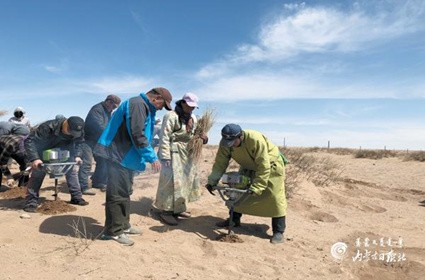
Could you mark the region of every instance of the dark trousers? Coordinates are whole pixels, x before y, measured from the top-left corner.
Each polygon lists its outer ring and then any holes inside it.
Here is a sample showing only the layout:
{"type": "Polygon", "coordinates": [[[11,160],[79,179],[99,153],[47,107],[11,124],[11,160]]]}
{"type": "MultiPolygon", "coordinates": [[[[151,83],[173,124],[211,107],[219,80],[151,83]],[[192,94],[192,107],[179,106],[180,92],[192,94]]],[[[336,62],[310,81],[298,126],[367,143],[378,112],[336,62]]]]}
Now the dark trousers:
{"type": "Polygon", "coordinates": [[[118,164],[107,160],[107,165],[109,176],[106,192],[105,215],[106,216],[105,223],[105,234],[115,236],[122,234],[124,230],[130,228],[130,195],[132,194],[132,190],[134,172],[132,170],[125,168],[118,164]]]}
{"type": "Polygon", "coordinates": [[[82,158],[83,162],[80,168],[78,176],[80,185],[82,190],[88,189],[89,185],[88,181],[91,170],[92,165],[94,157],[96,164],[94,172],[91,178],[93,187],[99,187],[102,185],[107,185],[108,175],[108,169],[106,159],[99,157],[93,155],[93,146],[85,142],[82,146],[82,158]]]}
{"type": "MultiPolygon", "coordinates": [[[[283,217],[272,217],[272,229],[273,233],[280,232],[280,233],[284,233],[286,226],[286,216],[281,216],[283,217]]],[[[233,214],[233,221],[236,222],[240,222],[242,215],[241,213],[235,212],[233,214]]]]}
{"type": "Polygon", "coordinates": [[[107,185],[108,181],[108,173],[107,160],[101,157],[95,156],[94,155],[94,159],[96,163],[94,174],[92,176],[92,184],[95,188],[96,187],[103,185],[107,185]]]}
{"type": "MultiPolygon", "coordinates": [[[[39,197],[39,191],[41,187],[46,174],[43,170],[35,169],[31,171],[29,180],[27,186],[26,205],[37,205],[39,197]]],[[[76,170],[76,165],[65,174],[68,189],[72,199],[81,199],[82,197],[81,189],[78,180],[78,174],[76,170]]]]}
{"type": "Polygon", "coordinates": [[[88,178],[90,174],[91,170],[92,162],[93,160],[92,149],[87,143],[83,143],[80,147],[81,147],[82,153],[81,159],[83,161],[81,165],[78,173],[79,183],[82,191],[87,190],[88,188],[88,178]]]}
{"type": "MultiPolygon", "coordinates": [[[[24,153],[15,153],[10,156],[10,158],[14,159],[18,164],[21,172],[25,170],[27,165],[27,161],[24,153]]],[[[12,175],[7,165],[7,163],[9,159],[7,158],[3,158],[1,163],[0,174],[0,182],[1,184],[2,177],[3,175],[7,176],[11,176],[12,175]]],[[[28,175],[23,175],[25,174],[19,175],[19,173],[17,177],[13,176],[13,179],[16,180],[19,178],[19,186],[24,186],[28,181],[28,175]]]]}

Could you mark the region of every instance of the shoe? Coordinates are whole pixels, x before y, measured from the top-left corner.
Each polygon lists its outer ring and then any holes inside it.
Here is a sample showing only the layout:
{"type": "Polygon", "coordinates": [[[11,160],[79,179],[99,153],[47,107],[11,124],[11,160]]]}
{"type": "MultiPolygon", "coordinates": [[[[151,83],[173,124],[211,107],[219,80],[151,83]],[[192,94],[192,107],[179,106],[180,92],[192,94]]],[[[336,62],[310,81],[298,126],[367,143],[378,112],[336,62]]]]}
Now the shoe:
{"type": "Polygon", "coordinates": [[[140,229],[132,227],[131,227],[128,229],[124,230],[125,235],[126,234],[137,235],[141,235],[142,233],[142,231],[140,229]]]}
{"type": "Polygon", "coordinates": [[[178,222],[176,218],[171,214],[166,213],[162,213],[161,215],[160,213],[160,218],[162,222],[168,225],[174,226],[178,225],[178,222]]]}
{"type": "Polygon", "coordinates": [[[275,244],[282,243],[284,242],[283,237],[283,233],[279,232],[275,232],[270,240],[271,243],[275,244]]]}
{"type": "Polygon", "coordinates": [[[174,214],[175,217],[183,218],[187,218],[186,219],[191,217],[191,213],[189,212],[182,212],[180,213],[174,214]]]}
{"type": "Polygon", "coordinates": [[[123,245],[128,246],[132,246],[134,243],[135,242],[128,238],[128,237],[124,232],[123,234],[116,236],[109,235],[103,234],[101,235],[101,239],[104,240],[113,240],[123,245]]]}
{"type": "Polygon", "coordinates": [[[23,209],[26,212],[32,213],[36,213],[37,211],[37,205],[29,204],[31,205],[25,205],[23,209]]]}
{"type": "Polygon", "coordinates": [[[92,195],[90,196],[96,195],[96,193],[88,189],[86,189],[82,191],[82,194],[85,195],[92,195]]]}
{"type": "Polygon", "coordinates": [[[70,201],[71,204],[82,206],[88,205],[89,203],[82,198],[76,199],[72,198],[70,201]]]}
{"type": "Polygon", "coordinates": [[[103,184],[99,184],[95,186],[92,187],[95,188],[96,188],[102,191],[102,192],[106,192],[107,185],[103,184]]]}
{"type": "MultiPolygon", "coordinates": [[[[226,220],[219,222],[216,223],[216,226],[219,227],[223,228],[228,227],[229,227],[229,219],[226,219],[226,220]]],[[[233,221],[233,227],[239,227],[241,226],[241,222],[236,220],[237,221],[233,221]]]]}

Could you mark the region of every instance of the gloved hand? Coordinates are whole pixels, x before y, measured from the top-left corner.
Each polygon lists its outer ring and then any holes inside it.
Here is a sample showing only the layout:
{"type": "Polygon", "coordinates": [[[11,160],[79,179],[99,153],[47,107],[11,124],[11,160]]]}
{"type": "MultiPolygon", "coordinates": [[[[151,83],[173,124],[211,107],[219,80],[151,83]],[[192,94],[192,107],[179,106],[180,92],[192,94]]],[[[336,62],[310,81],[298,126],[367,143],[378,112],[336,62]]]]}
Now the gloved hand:
{"type": "Polygon", "coordinates": [[[215,195],[214,190],[212,185],[208,184],[205,186],[210,193],[210,194],[215,195]]]}
{"type": "Polygon", "coordinates": [[[247,194],[252,195],[256,195],[256,194],[253,190],[252,188],[249,188],[247,192],[247,194]]]}

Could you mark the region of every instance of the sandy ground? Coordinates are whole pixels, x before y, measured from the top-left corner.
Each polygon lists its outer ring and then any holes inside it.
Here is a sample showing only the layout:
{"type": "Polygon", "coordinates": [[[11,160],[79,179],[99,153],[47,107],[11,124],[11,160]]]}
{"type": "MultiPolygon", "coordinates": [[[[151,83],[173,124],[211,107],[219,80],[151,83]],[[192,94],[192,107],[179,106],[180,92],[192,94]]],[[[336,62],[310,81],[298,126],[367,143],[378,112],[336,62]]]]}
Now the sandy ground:
{"type": "MultiPolygon", "coordinates": [[[[243,226],[234,230],[243,243],[220,242],[216,240],[219,235],[228,231],[214,227],[215,223],[227,217],[228,211],[219,196],[211,196],[206,190],[199,201],[189,204],[193,218],[181,221],[177,227],[164,226],[159,220],[157,211],[151,207],[157,190],[158,174],[143,173],[135,177],[134,191],[131,204],[131,224],[143,230],[143,235],[132,237],[136,244],[131,247],[125,247],[113,241],[103,241],[96,238],[102,230],[104,219],[104,193],[97,191],[96,196],[84,196],[91,204],[84,207],[77,206],[75,211],[55,215],[29,214],[29,218],[22,218],[23,198],[4,198],[9,190],[0,194],[0,279],[425,279],[425,204],[420,202],[425,201],[425,163],[389,158],[377,160],[367,159],[356,159],[351,155],[338,155],[321,152],[310,154],[318,158],[326,158],[338,165],[339,178],[327,186],[317,186],[308,180],[301,181],[288,203],[287,228],[285,235],[285,243],[276,245],[269,243],[271,232],[270,218],[243,216],[243,226]],[[76,229],[83,233],[78,237],[76,229]]],[[[215,147],[208,147],[204,151],[200,166],[201,181],[205,183],[215,155],[215,147]]],[[[54,180],[46,177],[41,194],[47,200],[54,200],[54,180]]],[[[63,177],[59,180],[61,188],[60,199],[66,201],[70,199],[63,177]]]]}

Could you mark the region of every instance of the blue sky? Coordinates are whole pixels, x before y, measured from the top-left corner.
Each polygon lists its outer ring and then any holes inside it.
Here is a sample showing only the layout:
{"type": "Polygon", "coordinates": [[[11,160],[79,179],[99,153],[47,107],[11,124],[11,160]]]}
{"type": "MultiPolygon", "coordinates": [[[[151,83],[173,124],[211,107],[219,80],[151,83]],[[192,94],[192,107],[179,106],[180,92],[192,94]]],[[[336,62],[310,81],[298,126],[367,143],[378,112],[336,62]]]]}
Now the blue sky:
{"type": "Polygon", "coordinates": [[[259,130],[278,145],[324,147],[330,142],[332,147],[407,149],[424,150],[425,144],[425,1],[321,1],[231,0],[198,1],[194,0],[118,1],[49,0],[43,1],[0,1],[0,109],[9,111],[0,120],[8,120],[16,106],[24,107],[33,124],[52,118],[57,114],[85,116],[92,105],[102,100],[111,92],[125,99],[156,86],[163,86],[171,90],[175,101],[189,91],[198,94],[201,107],[194,112],[200,115],[207,108],[213,108],[217,115],[215,124],[210,133],[210,144],[217,144],[220,138],[220,129],[227,123],[239,123],[243,128],[259,130]]]}

